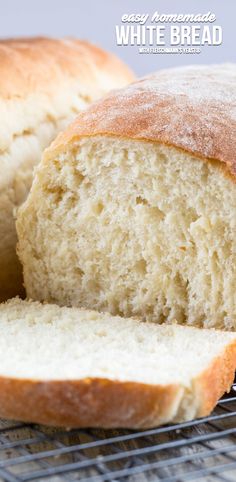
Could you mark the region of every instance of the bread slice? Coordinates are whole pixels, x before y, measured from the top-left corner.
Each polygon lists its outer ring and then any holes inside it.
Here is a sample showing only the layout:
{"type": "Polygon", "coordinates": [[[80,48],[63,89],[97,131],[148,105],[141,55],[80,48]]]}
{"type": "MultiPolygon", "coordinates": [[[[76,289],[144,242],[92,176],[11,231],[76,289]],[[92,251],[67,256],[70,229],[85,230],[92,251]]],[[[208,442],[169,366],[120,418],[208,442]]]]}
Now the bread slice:
{"type": "Polygon", "coordinates": [[[142,322],[74,308],[61,308],[57,306],[14,299],[0,306],[0,416],[24,421],[71,427],[119,427],[138,428],[151,427],[170,422],[187,420],[209,414],[220,396],[229,389],[233,379],[236,366],[236,334],[232,333],[186,327],[175,324],[171,325],[161,325],[142,322]]]}
{"type": "Polygon", "coordinates": [[[100,310],[124,316],[137,316],[148,321],[174,321],[198,326],[235,329],[236,324],[236,121],[234,116],[236,107],[236,66],[231,65],[189,67],[162,71],[111,94],[88,109],[60,136],[45,153],[30,194],[18,217],[19,255],[24,267],[24,280],[29,298],[100,310]]]}
{"type": "Polygon", "coordinates": [[[1,170],[0,183],[0,301],[23,292],[22,274],[21,269],[16,253],[16,234],[14,218],[14,210],[25,200],[31,185],[34,167],[40,160],[42,152],[62,129],[83,109],[93,101],[113,88],[121,87],[133,79],[132,73],[118,58],[87,42],[71,39],[27,38],[23,39],[0,40],[0,111],[1,115],[0,130],[0,166],[1,170]]]}

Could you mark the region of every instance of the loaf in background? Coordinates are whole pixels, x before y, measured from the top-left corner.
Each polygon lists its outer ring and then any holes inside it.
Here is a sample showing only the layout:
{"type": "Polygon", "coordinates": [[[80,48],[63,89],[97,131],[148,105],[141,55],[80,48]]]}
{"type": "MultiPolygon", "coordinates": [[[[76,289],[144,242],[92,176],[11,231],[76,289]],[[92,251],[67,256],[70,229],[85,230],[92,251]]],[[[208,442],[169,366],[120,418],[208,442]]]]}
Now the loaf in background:
{"type": "Polygon", "coordinates": [[[0,109],[1,113],[0,136],[0,164],[1,168],[0,191],[0,301],[23,292],[21,268],[15,251],[16,243],[16,234],[13,216],[14,211],[25,199],[31,185],[33,169],[40,159],[42,151],[52,140],[60,130],[64,129],[68,122],[91,102],[104,94],[111,89],[123,86],[134,78],[132,73],[120,60],[87,42],[70,39],[58,40],[46,38],[33,38],[29,39],[0,40],[0,109]]]}
{"type": "Polygon", "coordinates": [[[27,293],[30,298],[67,305],[82,306],[125,316],[137,316],[146,321],[185,323],[191,325],[232,329],[236,328],[236,110],[236,65],[231,65],[188,67],[158,72],[109,95],[79,115],[76,120],[45,152],[28,199],[20,211],[17,224],[19,237],[18,252],[24,268],[24,277],[27,293]]]}

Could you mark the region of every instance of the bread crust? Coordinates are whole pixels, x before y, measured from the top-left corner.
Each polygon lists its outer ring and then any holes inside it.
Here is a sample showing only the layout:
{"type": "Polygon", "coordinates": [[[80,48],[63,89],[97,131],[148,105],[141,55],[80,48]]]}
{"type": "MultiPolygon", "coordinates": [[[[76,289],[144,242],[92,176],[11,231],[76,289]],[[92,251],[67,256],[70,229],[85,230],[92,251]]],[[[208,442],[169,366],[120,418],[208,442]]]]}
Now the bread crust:
{"type": "Polygon", "coordinates": [[[208,415],[216,404],[218,400],[225,392],[229,392],[235,376],[236,366],[236,340],[226,347],[221,356],[214,359],[208,369],[200,376],[194,380],[195,397],[199,399],[199,404],[196,416],[201,417],[208,415]]]}
{"type": "MultiPolygon", "coordinates": [[[[104,51],[98,47],[88,42],[71,38],[57,39],[42,37],[33,37],[35,38],[0,39],[0,98],[6,100],[15,99],[24,99],[33,93],[37,93],[49,95],[69,78],[80,80],[82,86],[86,87],[86,91],[92,90],[100,92],[102,82],[97,81],[100,75],[104,76],[104,81],[108,79],[111,84],[114,79],[114,85],[119,85],[119,81],[128,82],[134,79],[133,73],[125,64],[114,55],[104,51]]],[[[104,91],[109,90],[104,85],[104,91]]]]}
{"type": "Polygon", "coordinates": [[[0,377],[0,416],[5,418],[71,428],[75,427],[132,428],[148,428],[175,421],[181,422],[193,418],[208,415],[224,392],[229,389],[233,381],[236,364],[236,340],[227,346],[223,353],[214,360],[209,368],[194,380],[190,399],[187,398],[189,389],[174,384],[165,386],[144,384],[135,382],[123,382],[97,378],[69,381],[46,381],[26,380],[0,377]]]}
{"type": "Polygon", "coordinates": [[[160,71],[153,75],[139,80],[120,90],[115,91],[93,105],[85,112],[81,113],[65,132],[58,136],[45,155],[46,160],[52,158],[59,152],[67,149],[71,145],[82,137],[102,135],[157,142],[178,148],[203,159],[219,161],[225,173],[236,178],[236,161],[235,157],[236,147],[236,64],[228,65],[187,67],[160,71]]]}
{"type": "Polygon", "coordinates": [[[175,385],[161,387],[129,382],[111,381],[107,379],[86,379],[78,381],[46,381],[40,382],[32,380],[23,380],[0,378],[0,415],[5,418],[71,428],[76,427],[94,427],[113,428],[118,427],[139,428],[164,423],[174,416],[182,395],[182,388],[175,385]]]}

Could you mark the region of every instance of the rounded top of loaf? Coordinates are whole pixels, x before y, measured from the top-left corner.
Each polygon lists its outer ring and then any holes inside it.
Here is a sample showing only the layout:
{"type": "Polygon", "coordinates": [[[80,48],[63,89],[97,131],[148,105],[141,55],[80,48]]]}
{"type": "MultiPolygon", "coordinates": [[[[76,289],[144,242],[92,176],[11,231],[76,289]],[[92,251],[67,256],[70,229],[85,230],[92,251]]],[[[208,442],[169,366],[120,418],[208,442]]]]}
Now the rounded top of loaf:
{"type": "Polygon", "coordinates": [[[201,65],[162,70],[135,82],[122,89],[114,91],[92,105],[85,111],[81,113],[65,132],[61,134],[47,151],[46,158],[51,158],[57,151],[62,151],[81,137],[100,135],[109,135],[162,143],[176,147],[202,158],[221,161],[224,165],[225,171],[236,177],[236,64],[222,64],[220,65],[201,65]]]}
{"type": "Polygon", "coordinates": [[[101,89],[105,92],[110,89],[123,85],[134,79],[132,72],[125,64],[114,55],[105,51],[100,48],[85,41],[70,38],[58,39],[39,37],[29,38],[6,39],[0,40],[0,98],[5,99],[18,99],[27,97],[30,94],[41,93],[49,95],[68,79],[75,79],[80,81],[85,90],[85,94],[94,90],[94,98],[101,94],[101,89]]]}

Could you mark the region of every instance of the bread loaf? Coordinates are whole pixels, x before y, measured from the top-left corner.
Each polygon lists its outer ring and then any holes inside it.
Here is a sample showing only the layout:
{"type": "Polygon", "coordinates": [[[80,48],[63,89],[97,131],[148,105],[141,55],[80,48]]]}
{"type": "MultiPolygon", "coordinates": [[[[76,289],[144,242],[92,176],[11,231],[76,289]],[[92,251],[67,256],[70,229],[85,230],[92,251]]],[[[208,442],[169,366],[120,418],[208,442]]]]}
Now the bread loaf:
{"type": "Polygon", "coordinates": [[[77,113],[91,102],[112,88],[120,87],[129,82],[133,77],[128,68],[121,62],[113,56],[86,42],[71,39],[58,40],[44,38],[0,40],[0,108],[1,114],[0,137],[0,162],[1,168],[0,191],[0,301],[23,291],[20,265],[15,253],[16,239],[15,225],[13,217],[14,208],[20,205],[25,198],[31,185],[33,168],[39,161],[43,150],[77,113]]]}
{"type": "Polygon", "coordinates": [[[42,305],[37,302],[30,302],[14,299],[0,306],[0,417],[17,420],[69,427],[117,427],[140,428],[150,427],[169,422],[183,421],[209,414],[219,398],[230,386],[233,380],[236,363],[236,334],[174,325],[161,325],[150,323],[142,323],[137,320],[127,319],[74,308],[60,308],[54,305],[42,305]]]}
{"type": "Polygon", "coordinates": [[[24,267],[24,278],[28,297],[67,305],[82,306],[125,316],[137,316],[146,321],[175,321],[191,325],[232,329],[236,328],[236,115],[236,67],[231,65],[188,67],[163,71],[138,81],[125,88],[110,94],[79,115],[77,119],[52,145],[45,153],[28,199],[20,211],[18,220],[19,254],[24,267]]]}

